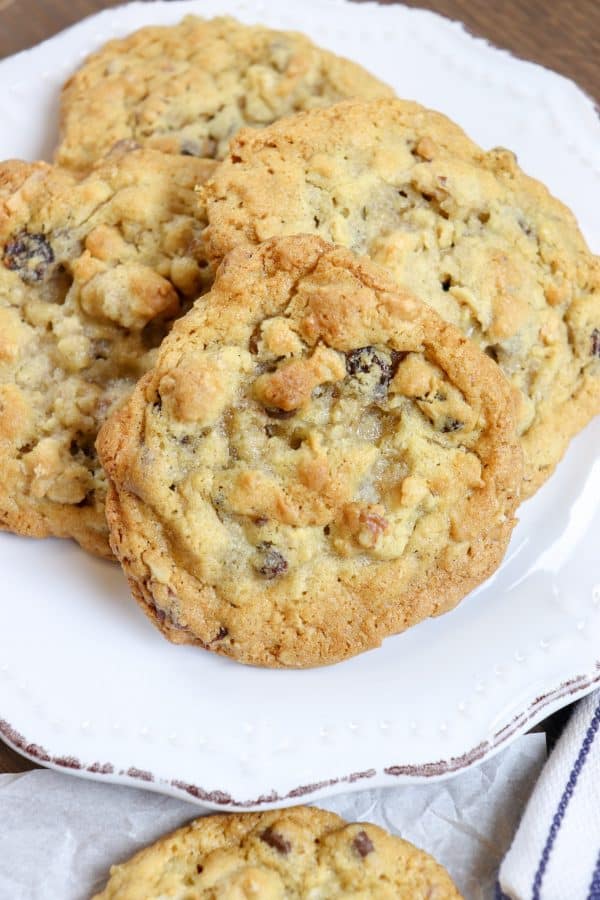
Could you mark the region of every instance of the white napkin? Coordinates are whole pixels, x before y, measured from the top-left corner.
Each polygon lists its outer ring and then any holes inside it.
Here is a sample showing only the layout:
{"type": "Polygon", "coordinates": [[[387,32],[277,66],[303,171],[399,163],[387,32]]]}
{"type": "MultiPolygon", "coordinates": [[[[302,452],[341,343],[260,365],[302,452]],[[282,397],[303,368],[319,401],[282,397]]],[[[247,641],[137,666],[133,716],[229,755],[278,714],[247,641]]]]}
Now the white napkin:
{"type": "Polygon", "coordinates": [[[600,900],[600,734],[600,690],[579,703],[542,772],[530,799],[510,849],[500,868],[498,898],[503,896],[516,900],[600,900]]]}

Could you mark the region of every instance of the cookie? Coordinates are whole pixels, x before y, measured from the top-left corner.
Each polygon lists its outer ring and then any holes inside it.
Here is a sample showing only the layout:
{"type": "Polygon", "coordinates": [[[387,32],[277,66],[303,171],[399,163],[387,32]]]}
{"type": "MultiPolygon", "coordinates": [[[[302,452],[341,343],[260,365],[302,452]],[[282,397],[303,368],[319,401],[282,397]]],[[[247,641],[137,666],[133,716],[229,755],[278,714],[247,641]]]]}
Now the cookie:
{"type": "Polygon", "coordinates": [[[428,854],[406,841],[370,823],[347,823],[338,815],[313,807],[297,807],[267,812],[205,816],[164,837],[123,864],[112,867],[108,885],[93,900],[157,900],[168,897],[179,900],[193,896],[197,900],[256,897],[262,900],[309,900],[361,897],[377,900],[461,900],[461,896],[445,869],[428,854]]]}
{"type": "Polygon", "coordinates": [[[105,481],[94,447],[99,425],[120,403],[153,362],[157,347],[172,321],[202,289],[205,263],[197,254],[202,224],[196,214],[195,188],[214,169],[214,162],[183,157],[168,157],[154,150],[115,153],[82,180],[48,164],[11,161],[0,164],[0,471],[0,527],[26,535],[74,537],[87,550],[110,556],[104,509],[105,481]]]}
{"type": "Polygon", "coordinates": [[[519,429],[525,456],[524,496],[532,494],[548,478],[574,435],[600,410],[600,263],[587,248],[572,214],[538,182],[522,174],[512,153],[501,148],[485,153],[446,117],[406,101],[384,100],[367,103],[350,103],[293,117],[258,133],[242,132],[232,144],[231,153],[206,188],[208,252],[218,261],[235,245],[249,245],[278,234],[313,233],[371,257],[388,268],[399,284],[411,290],[459,328],[500,365],[516,390],[519,404],[519,429]]]}
{"type": "Polygon", "coordinates": [[[72,169],[85,170],[117,142],[126,139],[170,153],[180,153],[220,159],[227,151],[229,140],[242,126],[261,127],[299,110],[328,105],[350,97],[367,99],[393,95],[393,91],[360,66],[316,46],[303,34],[245,25],[225,16],[209,20],[188,16],[175,26],[146,27],[126,37],[111,41],[88,59],[63,88],[61,107],[61,143],[57,152],[57,162],[72,169]]]}
{"type": "Polygon", "coordinates": [[[141,380],[127,404],[102,427],[97,446],[110,482],[107,510],[113,549],[123,566],[139,604],[165,635],[175,642],[194,643],[252,665],[305,667],[335,662],[380,644],[383,638],[450,608],[498,566],[512,530],[522,471],[510,388],[496,365],[434,311],[397,287],[385,270],[312,236],[295,236],[232,252],[223,262],[211,292],[178,322],[159,350],[156,367],[141,380]]]}

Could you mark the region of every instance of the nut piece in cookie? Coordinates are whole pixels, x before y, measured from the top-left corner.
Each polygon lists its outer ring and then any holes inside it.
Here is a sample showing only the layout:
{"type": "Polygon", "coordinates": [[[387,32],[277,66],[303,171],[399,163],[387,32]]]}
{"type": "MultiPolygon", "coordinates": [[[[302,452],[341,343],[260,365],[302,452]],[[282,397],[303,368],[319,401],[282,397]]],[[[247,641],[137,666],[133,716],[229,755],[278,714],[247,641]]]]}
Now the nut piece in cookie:
{"type": "Polygon", "coordinates": [[[228,900],[235,897],[253,897],[270,900],[292,897],[298,900],[339,899],[353,896],[407,900],[461,900],[461,896],[446,871],[431,856],[409,843],[370,823],[348,824],[337,815],[317,808],[297,807],[269,812],[205,816],[162,838],[124,863],[112,867],[107,887],[93,900],[158,900],[193,896],[197,900],[228,900]]]}
{"type": "Polygon", "coordinates": [[[572,214],[539,183],[521,172],[512,153],[501,149],[484,152],[447,118],[408,101],[386,100],[358,103],[343,103],[329,109],[310,111],[258,132],[242,131],[232,143],[230,153],[206,187],[208,251],[217,262],[236,245],[250,245],[281,234],[312,233],[369,256],[387,268],[402,286],[414,292],[469,337],[498,364],[514,388],[525,461],[524,495],[530,495],[549,477],[571,439],[600,409],[600,261],[589,252],[572,214]]]}
{"type": "Polygon", "coordinates": [[[11,161],[0,164],[0,470],[0,527],[38,537],[53,535],[74,537],[84,548],[110,556],[104,509],[106,483],[94,447],[99,425],[125,398],[156,357],[156,348],[174,320],[201,291],[205,282],[205,263],[199,251],[202,222],[197,218],[195,189],[215,167],[211,161],[165,156],[158,151],[124,150],[114,153],[81,180],[46,164],[11,161]]]}
{"type": "Polygon", "coordinates": [[[302,34],[245,25],[225,16],[209,20],[188,16],[176,25],[143,28],[124,38],[111,41],[88,58],[63,88],[61,104],[61,143],[57,151],[57,162],[70,169],[85,171],[115,144],[124,142],[147,146],[169,153],[220,159],[226,154],[230,138],[243,126],[262,127],[280,118],[305,109],[327,106],[351,97],[368,99],[393,95],[393,91],[360,66],[320,48],[302,34]]]}
{"type": "Polygon", "coordinates": [[[499,565],[512,530],[522,471],[510,389],[496,365],[434,311],[397,287],[382,268],[312,236],[276,239],[251,250],[235,250],[223,261],[211,292],[178,323],[159,350],[156,365],[99,433],[98,450],[111,484],[107,510],[113,546],[142,608],[172,641],[194,643],[253,665],[303,667],[335,662],[369,648],[426,617],[449,609],[499,565]]]}

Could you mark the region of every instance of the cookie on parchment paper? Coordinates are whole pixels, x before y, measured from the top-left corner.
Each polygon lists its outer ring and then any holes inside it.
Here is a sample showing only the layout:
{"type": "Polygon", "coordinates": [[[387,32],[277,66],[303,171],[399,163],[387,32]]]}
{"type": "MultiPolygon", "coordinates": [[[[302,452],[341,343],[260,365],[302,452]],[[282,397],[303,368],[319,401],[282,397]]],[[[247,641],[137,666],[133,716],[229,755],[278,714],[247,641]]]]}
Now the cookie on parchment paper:
{"type": "Polygon", "coordinates": [[[395,93],[361,66],[316,46],[303,34],[245,25],[227,16],[207,20],[187,15],[178,25],[146,27],[126,37],[112,41],[90,56],[63,87],[61,106],[61,142],[57,152],[57,163],[75,170],[86,170],[116,142],[126,139],[170,153],[180,153],[220,159],[227,151],[229,140],[242,126],[262,127],[286,115],[314,107],[325,106],[350,97],[369,98],[391,96],[395,93]]]}
{"type": "Polygon", "coordinates": [[[254,897],[269,900],[331,900],[336,898],[361,897],[377,900],[461,900],[461,896],[444,868],[425,852],[379,827],[365,822],[349,824],[335,814],[313,807],[296,807],[268,812],[205,816],[164,837],[123,864],[112,867],[108,885],[93,900],[157,900],[168,897],[179,900],[192,896],[198,900],[254,897]]]}
{"type": "Polygon", "coordinates": [[[153,362],[158,344],[184,305],[197,297],[204,285],[204,262],[198,250],[202,224],[197,217],[195,189],[215,167],[212,161],[170,156],[152,151],[119,151],[110,156],[81,181],[48,164],[11,161],[0,164],[0,472],[0,527],[25,535],[74,537],[87,550],[110,556],[104,509],[106,483],[94,447],[99,424],[118,406],[153,362]]]}
{"type": "Polygon", "coordinates": [[[307,112],[258,132],[243,131],[232,143],[231,152],[205,189],[209,224],[206,235],[209,254],[217,261],[236,245],[251,245],[272,236],[308,232],[369,255],[392,273],[399,284],[413,291],[476,342],[501,368],[516,390],[519,401],[519,428],[525,456],[524,497],[533,493],[549,477],[571,439],[600,409],[600,261],[589,252],[572,213],[540,183],[521,172],[511,151],[500,149],[484,152],[447,118],[409,101],[393,100],[341,104],[326,110],[307,112]]]}
{"type": "Polygon", "coordinates": [[[137,600],[154,623],[174,642],[194,643],[252,665],[305,667],[335,662],[380,644],[383,638],[451,608],[498,566],[510,538],[523,473],[510,387],[495,364],[456,329],[406,291],[399,290],[383,268],[312,236],[296,236],[233,251],[223,262],[211,291],[175,327],[160,349],[155,368],[141,380],[128,402],[102,428],[97,447],[110,482],[107,510],[113,549],[123,566],[137,600]]]}

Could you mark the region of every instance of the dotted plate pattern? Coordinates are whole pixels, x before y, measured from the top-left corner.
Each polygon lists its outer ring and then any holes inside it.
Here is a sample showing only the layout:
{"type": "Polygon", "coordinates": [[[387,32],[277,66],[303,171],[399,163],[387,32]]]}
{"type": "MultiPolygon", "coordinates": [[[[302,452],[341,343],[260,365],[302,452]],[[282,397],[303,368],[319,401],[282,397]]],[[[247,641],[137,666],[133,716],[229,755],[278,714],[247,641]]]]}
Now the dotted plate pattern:
{"type": "MultiPolygon", "coordinates": [[[[250,669],[194,648],[169,646],[132,602],[118,567],[87,556],[70,542],[28,540],[0,533],[0,736],[28,757],[82,776],[144,786],[218,808],[251,808],[317,800],[327,794],[448,776],[488,756],[553,711],[600,684],[600,573],[599,561],[600,423],[597,419],[573,442],[557,474],[524,506],[502,569],[451,613],[387,640],[383,647],[333,667],[297,673],[250,669]]],[[[568,80],[473,38],[458,25],[427,11],[340,0],[307,0],[297,5],[271,0],[177,0],[173,2],[134,3],[93,16],[39,46],[0,63],[1,157],[50,158],[55,141],[59,86],[87,54],[107,40],[146,24],[175,22],[190,11],[206,16],[229,13],[244,21],[304,31],[321,44],[362,63],[404,95],[449,114],[485,147],[505,145],[516,151],[522,166],[574,209],[592,249],[600,250],[600,208],[589,200],[600,193],[600,126],[592,101],[568,80]]]]}

